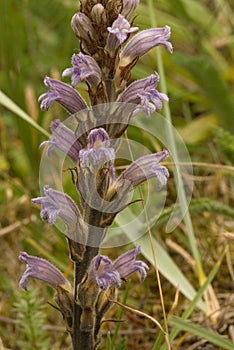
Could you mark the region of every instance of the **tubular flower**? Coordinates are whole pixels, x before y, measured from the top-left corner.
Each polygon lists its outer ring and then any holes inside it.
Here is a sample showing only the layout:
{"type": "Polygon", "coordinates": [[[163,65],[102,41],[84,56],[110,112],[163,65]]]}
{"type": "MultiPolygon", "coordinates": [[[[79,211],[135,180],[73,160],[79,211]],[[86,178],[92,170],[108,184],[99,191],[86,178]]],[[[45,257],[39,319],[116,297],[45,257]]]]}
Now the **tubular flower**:
{"type": "Polygon", "coordinates": [[[48,92],[41,95],[38,100],[41,104],[40,106],[42,110],[48,110],[52,103],[55,101],[59,102],[68,112],[72,114],[76,113],[81,110],[87,108],[87,105],[83,99],[77,91],[69,85],[57,80],[50,78],[46,76],[44,80],[45,85],[51,89],[48,92]]]}
{"type": "Polygon", "coordinates": [[[119,66],[124,67],[132,62],[136,59],[142,56],[151,49],[159,45],[164,45],[170,53],[172,50],[172,44],[168,40],[170,37],[170,26],[166,26],[163,28],[153,28],[142,31],[133,36],[134,37],[130,40],[121,53],[119,66]]]}
{"type": "MultiPolygon", "coordinates": [[[[101,128],[91,130],[88,137],[88,143],[87,147],[82,149],[79,154],[80,160],[80,164],[78,176],[77,189],[86,204],[93,209],[100,211],[104,210],[103,198],[108,190],[110,184],[112,184],[114,179],[114,165],[115,153],[113,148],[109,147],[110,145],[109,137],[106,131],[102,128],[101,128]]],[[[96,219],[99,217],[96,214],[96,219]]]]}
{"type": "Polygon", "coordinates": [[[89,134],[88,139],[89,142],[86,149],[82,149],[79,154],[80,160],[82,165],[88,167],[93,168],[93,171],[96,172],[100,169],[100,167],[105,165],[105,163],[110,162],[110,170],[109,168],[111,178],[110,181],[113,182],[113,173],[114,171],[113,166],[115,155],[114,149],[109,147],[110,145],[109,136],[106,131],[102,127],[97,129],[93,129],[89,134]]]}
{"type": "Polygon", "coordinates": [[[124,17],[123,15],[119,14],[116,20],[113,22],[112,27],[107,28],[109,33],[110,33],[107,39],[107,44],[106,49],[110,50],[111,49],[115,50],[115,49],[123,43],[127,38],[128,34],[138,30],[140,28],[136,27],[131,27],[129,23],[124,17]]]}
{"type": "Polygon", "coordinates": [[[29,255],[25,252],[21,252],[19,256],[19,260],[27,264],[26,270],[23,275],[20,281],[20,285],[23,289],[27,290],[27,282],[28,278],[34,278],[43,281],[51,286],[56,289],[57,287],[62,285],[66,285],[70,286],[69,282],[59,270],[51,263],[44,259],[29,255]]]}
{"type": "Polygon", "coordinates": [[[102,290],[106,290],[110,287],[114,286],[118,288],[121,284],[121,280],[126,278],[135,272],[139,272],[140,274],[141,280],[144,280],[146,276],[146,271],[150,268],[144,262],[140,260],[136,260],[137,255],[140,253],[141,249],[139,245],[135,248],[124,254],[123,254],[113,262],[109,258],[105,256],[99,255],[95,257],[92,261],[88,271],[88,280],[95,281],[102,290]]]}
{"type": "Polygon", "coordinates": [[[75,136],[74,132],[68,128],[58,119],[57,119],[52,122],[50,126],[52,133],[53,136],[51,140],[45,141],[41,143],[40,147],[42,147],[46,145],[50,145],[47,149],[47,155],[49,156],[53,148],[55,147],[59,149],[71,158],[71,160],[76,164],[79,158],[79,151],[81,150],[82,146],[75,136]]]}
{"type": "Polygon", "coordinates": [[[126,88],[122,94],[119,99],[120,102],[124,102],[136,104],[136,108],[134,112],[133,111],[133,116],[139,112],[139,111],[143,110],[148,117],[153,111],[162,109],[162,101],[168,102],[168,97],[164,94],[158,92],[155,88],[159,80],[159,74],[153,74],[149,76],[149,77],[135,81],[126,88]],[[150,99],[154,104],[150,103],[150,99]]]}
{"type": "Polygon", "coordinates": [[[69,238],[80,243],[84,244],[86,241],[86,227],[79,210],[77,206],[71,197],[61,192],[55,190],[46,185],[44,188],[44,197],[40,197],[32,199],[32,202],[36,204],[41,204],[41,217],[43,221],[48,221],[49,225],[53,225],[58,217],[60,217],[64,223],[66,228],[65,231],[65,235],[69,238]]]}
{"type": "Polygon", "coordinates": [[[91,57],[80,52],[79,54],[74,54],[72,57],[72,64],[73,68],[69,68],[65,69],[62,75],[63,77],[66,76],[72,75],[72,85],[73,87],[77,86],[78,83],[84,80],[86,80],[89,85],[93,85],[97,86],[101,80],[101,71],[98,65],[95,60],[91,57]]]}
{"type": "Polygon", "coordinates": [[[152,178],[156,177],[158,181],[158,190],[160,190],[166,183],[169,176],[169,173],[166,167],[160,165],[160,162],[168,156],[168,153],[165,149],[164,151],[144,156],[140,157],[135,161],[121,174],[117,180],[117,183],[121,183],[123,179],[129,181],[131,186],[135,187],[139,185],[146,180],[152,178]]]}

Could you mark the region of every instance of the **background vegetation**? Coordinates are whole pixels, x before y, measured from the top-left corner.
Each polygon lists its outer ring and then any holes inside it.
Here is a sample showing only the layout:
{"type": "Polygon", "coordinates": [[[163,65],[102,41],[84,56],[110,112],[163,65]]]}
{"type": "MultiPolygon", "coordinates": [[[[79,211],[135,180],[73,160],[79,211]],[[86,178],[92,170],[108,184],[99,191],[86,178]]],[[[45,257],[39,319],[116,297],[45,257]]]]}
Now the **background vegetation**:
{"type": "MultiPolygon", "coordinates": [[[[164,70],[169,97],[172,122],[181,135],[190,153],[194,168],[194,189],[190,209],[184,221],[171,234],[165,234],[165,226],[176,197],[176,190],[173,175],[169,181],[166,207],[157,223],[152,229],[152,241],[147,237],[141,241],[144,257],[154,264],[151,245],[155,246],[164,303],[172,349],[233,349],[234,335],[234,300],[233,296],[234,280],[233,259],[234,223],[233,196],[234,144],[234,5],[232,0],[163,0],[153,1],[141,0],[135,21],[142,29],[151,27],[156,19],[158,26],[170,25],[172,30],[173,56],[162,50],[164,70]],[[177,301],[177,275],[182,290],[177,301]],[[200,307],[195,306],[201,296],[200,307]]],[[[31,288],[27,294],[19,289],[18,282],[25,267],[17,260],[20,249],[49,259],[71,278],[72,267],[68,259],[66,241],[59,232],[40,221],[39,210],[31,204],[31,198],[39,195],[38,175],[41,153],[37,145],[47,137],[30,124],[34,123],[49,132],[50,121],[57,117],[64,119],[68,116],[57,104],[47,113],[40,112],[37,97],[46,90],[43,84],[43,76],[48,75],[59,79],[63,70],[70,66],[70,56],[80,47],[70,27],[70,19],[78,9],[78,0],[0,0],[1,19],[0,24],[0,89],[6,95],[0,95],[0,257],[0,349],[69,349],[70,344],[58,311],[51,307],[53,291],[38,282],[31,281],[31,288]],[[31,122],[23,120],[22,116],[31,118],[31,122]],[[14,103],[23,111],[16,110],[14,103]]],[[[167,349],[166,341],[155,324],[146,317],[114,307],[109,318],[123,318],[127,323],[104,323],[104,333],[111,332],[107,338],[106,349],[167,349]]],[[[165,321],[158,283],[153,266],[146,281],[141,286],[135,278],[129,282],[127,290],[121,289],[119,299],[157,319],[162,326],[165,321]]],[[[144,56],[134,70],[133,79],[144,77],[161,68],[157,49],[144,56]]],[[[143,138],[142,142],[153,150],[158,147],[156,140],[148,140],[147,135],[129,131],[132,138],[143,138]]],[[[123,252],[124,247],[115,250],[104,251],[114,257],[123,252]]],[[[180,199],[180,205],[186,205],[186,197],[180,199]]],[[[86,97],[85,87],[81,86],[81,93],[86,97]]],[[[173,167],[169,163],[169,169],[172,175],[173,167]]],[[[164,111],[167,118],[169,111],[164,111]]]]}

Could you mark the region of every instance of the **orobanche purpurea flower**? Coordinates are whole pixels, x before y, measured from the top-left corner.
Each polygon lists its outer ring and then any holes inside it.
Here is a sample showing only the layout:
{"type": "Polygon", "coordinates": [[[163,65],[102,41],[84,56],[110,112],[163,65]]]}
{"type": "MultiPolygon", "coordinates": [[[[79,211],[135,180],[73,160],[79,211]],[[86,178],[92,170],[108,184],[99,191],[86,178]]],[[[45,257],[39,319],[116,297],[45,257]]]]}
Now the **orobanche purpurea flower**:
{"type": "Polygon", "coordinates": [[[41,205],[41,218],[53,226],[58,218],[63,221],[71,259],[74,263],[74,286],[70,283],[56,267],[46,260],[21,252],[19,258],[27,267],[20,282],[22,288],[27,289],[28,278],[35,278],[43,281],[56,289],[55,301],[65,320],[67,329],[71,336],[73,349],[86,350],[97,349],[101,340],[100,331],[103,318],[117,297],[117,290],[132,273],[139,273],[141,280],[145,279],[149,267],[142,261],[136,259],[141,250],[139,245],[112,261],[108,256],[99,255],[99,250],[109,227],[117,214],[131,204],[130,195],[134,188],[150,178],[156,178],[158,186],[154,191],[159,191],[166,184],[169,174],[166,168],[159,163],[169,155],[166,150],[138,158],[117,176],[115,166],[116,150],[118,146],[118,140],[126,130],[132,118],[137,117],[138,112],[144,112],[148,118],[153,112],[161,110],[163,102],[168,102],[168,97],[155,89],[160,78],[156,72],[149,76],[130,83],[131,71],[139,59],[151,49],[159,45],[165,46],[168,51],[172,53],[172,46],[169,41],[170,27],[148,29],[141,31],[133,25],[134,13],[139,0],[80,0],[80,11],[73,16],[71,26],[80,44],[80,52],[73,54],[71,61],[72,66],[64,70],[62,76],[71,80],[71,84],[59,81],[46,76],[44,82],[49,91],[39,97],[42,110],[47,110],[55,100],[77,119],[77,127],[74,132],[57,119],[51,123],[52,139],[42,142],[41,147],[46,146],[48,160],[53,149],[57,148],[70,158],[74,165],[71,181],[77,192],[77,200],[45,184],[43,196],[32,199],[33,203],[41,205]],[[86,82],[90,101],[86,102],[76,89],[80,82],[86,82]]]}

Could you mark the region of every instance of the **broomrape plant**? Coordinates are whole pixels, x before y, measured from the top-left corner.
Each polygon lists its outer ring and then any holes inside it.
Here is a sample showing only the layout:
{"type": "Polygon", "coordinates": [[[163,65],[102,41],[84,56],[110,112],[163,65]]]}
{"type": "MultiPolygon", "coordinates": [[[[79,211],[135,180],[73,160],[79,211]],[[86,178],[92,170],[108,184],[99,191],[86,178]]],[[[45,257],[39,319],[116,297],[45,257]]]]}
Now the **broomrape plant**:
{"type": "Polygon", "coordinates": [[[72,179],[80,200],[75,201],[67,194],[45,185],[43,196],[32,199],[33,203],[41,205],[41,218],[53,226],[58,218],[63,221],[71,259],[74,263],[74,273],[75,277],[73,286],[54,265],[42,258],[32,256],[25,252],[20,253],[19,259],[27,265],[19,285],[26,290],[29,277],[44,281],[56,290],[55,301],[62,314],[71,337],[74,350],[83,349],[90,350],[97,349],[100,342],[100,329],[103,318],[117,297],[117,290],[121,284],[130,275],[138,271],[141,281],[145,279],[149,267],[142,261],[136,259],[141,249],[139,245],[112,261],[109,257],[98,254],[100,247],[115,216],[130,204],[130,195],[134,188],[150,178],[157,177],[158,191],[166,184],[169,174],[166,168],[159,163],[169,155],[166,150],[141,157],[130,164],[119,176],[115,175],[115,156],[119,143],[119,139],[127,128],[132,118],[142,111],[148,116],[156,110],[161,110],[163,101],[168,102],[168,96],[155,90],[160,76],[156,73],[129,84],[132,69],[140,58],[152,48],[162,44],[171,53],[172,45],[168,40],[170,36],[170,27],[147,29],[137,33],[138,27],[133,26],[134,12],[138,4],[138,0],[80,0],[80,11],[73,16],[71,26],[80,44],[80,52],[72,56],[72,67],[64,70],[63,77],[71,76],[71,85],[48,77],[43,80],[49,91],[39,97],[42,110],[47,110],[55,101],[62,105],[70,114],[74,114],[77,121],[77,128],[74,132],[57,119],[51,123],[52,138],[40,144],[47,147],[47,154],[49,158],[53,148],[57,148],[69,157],[74,164],[76,175],[72,179]],[[81,82],[86,82],[90,102],[89,106],[75,88],[81,82]]]}

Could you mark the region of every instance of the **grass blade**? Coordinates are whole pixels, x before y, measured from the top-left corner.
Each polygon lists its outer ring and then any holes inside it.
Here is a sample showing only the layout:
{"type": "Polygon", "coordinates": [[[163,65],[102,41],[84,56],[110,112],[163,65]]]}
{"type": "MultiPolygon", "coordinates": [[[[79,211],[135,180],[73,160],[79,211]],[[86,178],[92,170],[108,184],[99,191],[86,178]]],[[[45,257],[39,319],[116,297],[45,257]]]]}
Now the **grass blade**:
{"type": "Polygon", "coordinates": [[[11,111],[12,112],[25,121],[37,130],[46,136],[46,137],[50,137],[50,134],[44,129],[39,125],[27,114],[17,105],[5,94],[0,90],[0,104],[11,111]]]}
{"type": "MultiPolygon", "coordinates": [[[[153,238],[153,248],[156,253],[159,271],[176,287],[179,286],[181,293],[191,300],[195,297],[196,291],[178,267],[170,257],[161,245],[153,238]]],[[[130,208],[128,207],[125,211],[118,215],[115,221],[122,229],[132,242],[136,240],[136,236],[140,237],[142,226],[141,221],[136,218],[130,208]]],[[[137,240],[137,243],[141,244],[142,253],[149,262],[153,265],[154,263],[152,253],[152,247],[150,246],[150,242],[147,235],[144,236],[137,240]]],[[[206,312],[206,308],[205,304],[200,300],[197,305],[203,312],[206,312]]]]}
{"type": "Polygon", "coordinates": [[[202,339],[204,339],[217,346],[220,346],[221,349],[233,350],[234,347],[233,342],[215,333],[193,323],[191,323],[178,317],[172,316],[170,320],[170,325],[173,326],[182,331],[188,332],[197,336],[202,339]]]}

